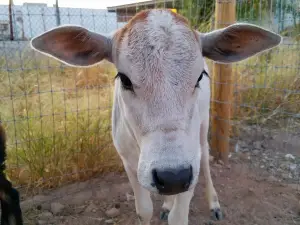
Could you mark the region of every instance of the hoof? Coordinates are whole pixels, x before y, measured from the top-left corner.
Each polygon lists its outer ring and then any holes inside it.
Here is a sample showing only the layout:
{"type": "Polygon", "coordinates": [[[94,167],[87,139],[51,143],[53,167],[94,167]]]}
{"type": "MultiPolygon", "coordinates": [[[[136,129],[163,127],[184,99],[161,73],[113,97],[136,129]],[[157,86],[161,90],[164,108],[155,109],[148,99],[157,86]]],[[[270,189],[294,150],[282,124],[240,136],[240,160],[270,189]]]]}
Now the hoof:
{"type": "Polygon", "coordinates": [[[138,225],[142,225],[142,220],[141,216],[137,215],[137,221],[138,225]]]}
{"type": "Polygon", "coordinates": [[[163,210],[162,212],[161,210],[160,216],[160,220],[167,221],[168,221],[168,216],[170,211],[168,210],[163,210]]]}
{"type": "Polygon", "coordinates": [[[220,208],[214,208],[216,209],[211,209],[211,219],[216,221],[217,220],[222,220],[223,218],[222,212],[221,212],[220,208]]]}

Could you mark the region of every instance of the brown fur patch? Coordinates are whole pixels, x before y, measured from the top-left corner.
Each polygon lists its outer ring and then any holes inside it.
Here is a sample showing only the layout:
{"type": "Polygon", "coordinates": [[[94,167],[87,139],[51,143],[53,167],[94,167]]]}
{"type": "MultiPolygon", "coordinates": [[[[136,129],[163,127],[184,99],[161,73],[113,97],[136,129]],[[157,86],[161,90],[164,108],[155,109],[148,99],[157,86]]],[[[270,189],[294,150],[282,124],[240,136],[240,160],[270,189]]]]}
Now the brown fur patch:
{"type": "Polygon", "coordinates": [[[150,10],[143,10],[135,15],[134,17],[130,19],[126,25],[118,31],[117,31],[115,35],[115,39],[117,44],[117,49],[119,49],[120,44],[121,44],[124,37],[128,32],[129,34],[132,28],[136,23],[145,21],[148,16],[150,10]]]}
{"type": "MultiPolygon", "coordinates": [[[[143,10],[138,13],[132,18],[131,18],[125,26],[118,31],[116,33],[114,38],[115,38],[117,45],[117,56],[118,54],[118,50],[122,42],[122,41],[126,34],[128,34],[130,39],[130,37],[132,28],[137,23],[146,21],[147,18],[152,9],[145,9],[147,10],[143,10]]],[[[179,14],[175,13],[169,9],[156,9],[154,10],[168,11],[172,14],[176,22],[184,24],[188,27],[190,27],[188,19],[183,16],[179,14]]],[[[195,36],[198,41],[198,38],[196,34],[195,35],[195,36]]]]}

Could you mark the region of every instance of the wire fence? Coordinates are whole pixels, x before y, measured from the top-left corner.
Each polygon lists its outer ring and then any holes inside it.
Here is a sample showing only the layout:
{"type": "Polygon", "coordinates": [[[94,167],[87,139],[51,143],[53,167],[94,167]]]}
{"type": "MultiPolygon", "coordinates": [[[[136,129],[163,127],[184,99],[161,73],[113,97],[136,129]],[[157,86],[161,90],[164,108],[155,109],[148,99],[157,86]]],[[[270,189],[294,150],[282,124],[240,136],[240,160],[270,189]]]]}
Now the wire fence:
{"type": "MultiPolygon", "coordinates": [[[[11,35],[8,6],[0,4],[0,108],[1,122],[7,132],[8,144],[7,175],[22,192],[24,198],[67,184],[87,180],[106,172],[122,171],[123,167],[112,144],[110,123],[114,77],[117,69],[106,60],[91,69],[71,68],[31,50],[28,43],[31,38],[60,24],[76,24],[101,33],[108,33],[124,26],[128,20],[139,11],[148,8],[169,8],[187,17],[194,28],[202,32],[213,31],[216,22],[227,23],[223,21],[215,21],[215,0],[187,0],[171,1],[165,0],[152,3],[138,3],[116,7],[111,7],[107,10],[59,8],[59,19],[55,7],[48,7],[44,4],[25,4],[21,6],[12,6],[12,22],[14,40],[9,40],[11,35]]],[[[220,168],[221,160],[212,169],[220,180],[223,173],[230,173],[246,187],[253,185],[263,189],[263,179],[279,183],[286,188],[292,188],[292,193],[299,193],[300,165],[300,37],[300,5],[298,0],[237,0],[236,5],[237,22],[248,22],[259,25],[282,35],[284,39],[280,46],[241,62],[232,65],[234,97],[232,102],[221,102],[212,97],[212,104],[230,104],[232,108],[232,119],[225,122],[231,124],[231,132],[229,137],[220,137],[230,142],[231,151],[229,156],[231,168],[220,168]],[[246,178],[251,173],[258,183],[250,183],[246,178]]],[[[300,220],[294,213],[293,209],[287,207],[290,211],[280,215],[281,219],[272,219],[272,224],[297,224],[300,220]]],[[[92,190],[97,190],[100,180],[94,181],[98,185],[87,183],[77,183],[68,187],[74,191],[67,194],[74,198],[76,192],[81,192],[93,186],[92,190]]],[[[53,194],[51,199],[71,201],[65,192],[53,194]]],[[[270,224],[265,221],[252,219],[248,224],[270,224]]],[[[230,181],[222,180],[219,187],[230,186],[230,181]]],[[[219,85],[212,76],[212,87],[216,89],[219,85]]],[[[28,216],[28,224],[32,224],[36,217],[28,216]]],[[[213,63],[208,61],[210,71],[213,71],[213,63]]],[[[211,120],[216,119],[216,115],[211,111],[211,120]]],[[[278,209],[285,211],[283,205],[277,205],[278,209]]],[[[120,219],[118,224],[126,224],[124,220],[120,219]]],[[[218,134],[210,132],[211,138],[218,134]]],[[[258,198],[263,194],[255,192],[258,198]]],[[[90,218],[94,225],[96,220],[90,218]]],[[[77,224],[73,221],[68,224],[77,224]]]]}

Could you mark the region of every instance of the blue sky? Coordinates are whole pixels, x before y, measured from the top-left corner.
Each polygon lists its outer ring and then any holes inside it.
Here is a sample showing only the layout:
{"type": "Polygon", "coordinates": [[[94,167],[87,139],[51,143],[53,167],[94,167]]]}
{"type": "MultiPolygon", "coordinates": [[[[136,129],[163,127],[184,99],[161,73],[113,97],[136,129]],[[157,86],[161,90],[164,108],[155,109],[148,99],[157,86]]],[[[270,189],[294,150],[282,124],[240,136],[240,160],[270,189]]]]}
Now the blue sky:
{"type": "MultiPolygon", "coordinates": [[[[147,0],[59,0],[59,6],[64,7],[84,8],[89,8],[106,9],[106,7],[111,6],[133,3],[138,2],[145,1],[147,0]]],[[[38,3],[46,3],[50,6],[52,6],[55,2],[55,0],[13,0],[14,4],[19,5],[25,3],[23,2],[38,3]]],[[[0,4],[8,4],[8,0],[0,0],[0,4]]]]}

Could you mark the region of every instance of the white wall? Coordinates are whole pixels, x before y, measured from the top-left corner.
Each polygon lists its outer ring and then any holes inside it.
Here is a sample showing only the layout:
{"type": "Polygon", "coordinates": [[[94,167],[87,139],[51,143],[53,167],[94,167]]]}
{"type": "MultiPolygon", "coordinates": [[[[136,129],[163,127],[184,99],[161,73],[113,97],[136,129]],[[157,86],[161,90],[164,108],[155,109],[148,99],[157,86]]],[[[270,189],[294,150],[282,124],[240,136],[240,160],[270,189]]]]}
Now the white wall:
{"type": "MultiPolygon", "coordinates": [[[[56,11],[54,7],[48,7],[44,4],[31,5],[25,4],[21,6],[17,5],[13,7],[13,19],[14,35],[16,39],[22,39],[22,26],[20,22],[16,21],[18,16],[23,19],[24,34],[25,38],[29,39],[39,34],[56,26],[56,17],[55,13],[56,11]]],[[[102,33],[108,33],[124,25],[124,23],[117,23],[116,13],[110,13],[103,9],[89,9],[67,8],[60,8],[60,16],[61,24],[72,24],[81,25],[90,30],[102,33]]],[[[9,21],[8,10],[8,5],[0,5],[0,21],[9,21]]]]}

